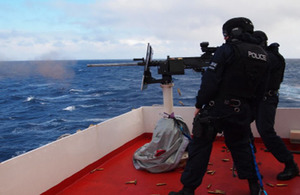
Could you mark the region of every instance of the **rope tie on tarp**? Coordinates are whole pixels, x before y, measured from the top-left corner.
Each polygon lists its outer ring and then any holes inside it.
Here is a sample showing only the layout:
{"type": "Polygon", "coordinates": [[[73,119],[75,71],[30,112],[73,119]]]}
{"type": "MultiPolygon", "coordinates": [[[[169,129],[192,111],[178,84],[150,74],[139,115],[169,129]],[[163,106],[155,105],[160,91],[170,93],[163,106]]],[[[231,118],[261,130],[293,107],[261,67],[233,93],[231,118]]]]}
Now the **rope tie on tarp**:
{"type": "Polygon", "coordinates": [[[184,132],[182,125],[180,125],[179,120],[176,119],[174,112],[173,112],[170,114],[169,114],[165,112],[163,113],[166,114],[168,117],[169,118],[173,119],[175,122],[175,123],[179,128],[182,134],[187,138],[188,138],[189,141],[192,141],[192,139],[190,135],[184,132]]]}

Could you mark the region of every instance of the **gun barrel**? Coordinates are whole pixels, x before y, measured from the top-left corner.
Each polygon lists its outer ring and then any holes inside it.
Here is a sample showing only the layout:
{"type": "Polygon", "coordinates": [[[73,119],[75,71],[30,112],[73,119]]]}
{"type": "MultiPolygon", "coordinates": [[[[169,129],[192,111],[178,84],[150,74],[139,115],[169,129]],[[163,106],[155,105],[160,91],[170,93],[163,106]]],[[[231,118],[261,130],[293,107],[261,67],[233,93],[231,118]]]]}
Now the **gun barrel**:
{"type": "Polygon", "coordinates": [[[87,67],[101,67],[116,66],[136,66],[139,64],[135,63],[108,63],[104,64],[87,64],[87,67]]]}

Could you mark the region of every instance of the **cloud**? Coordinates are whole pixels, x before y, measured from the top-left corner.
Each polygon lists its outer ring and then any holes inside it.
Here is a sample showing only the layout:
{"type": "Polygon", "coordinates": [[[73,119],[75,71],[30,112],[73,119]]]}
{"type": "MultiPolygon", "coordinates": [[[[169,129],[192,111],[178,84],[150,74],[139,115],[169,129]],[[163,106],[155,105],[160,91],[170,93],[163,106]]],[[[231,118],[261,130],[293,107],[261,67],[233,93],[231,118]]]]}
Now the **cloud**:
{"type": "MultiPolygon", "coordinates": [[[[124,46],[127,51],[126,45],[131,46],[134,44],[144,44],[149,41],[159,50],[166,49],[163,53],[170,52],[174,55],[193,55],[198,54],[199,50],[195,49],[202,40],[210,41],[212,45],[218,45],[222,43],[221,27],[226,20],[232,17],[242,16],[249,17],[253,22],[256,28],[267,32],[271,42],[279,41],[283,47],[289,44],[296,48],[297,37],[300,32],[298,25],[300,5],[296,4],[293,0],[281,1],[276,0],[256,1],[249,1],[229,0],[225,2],[221,2],[216,0],[206,0],[198,1],[194,0],[187,2],[183,0],[146,0],[142,1],[136,0],[112,0],[97,2],[83,6],[76,4],[66,4],[60,8],[63,10],[67,17],[74,17],[79,5],[82,11],[79,17],[83,18],[77,24],[87,29],[93,37],[97,33],[102,34],[103,38],[113,43],[121,43],[120,47],[124,46]],[[290,32],[290,26],[294,28],[290,32]],[[291,33],[291,36],[284,36],[291,33]],[[65,7],[68,7],[68,12],[65,7]]],[[[297,56],[300,50],[292,51],[289,48],[281,47],[286,56],[297,56]]]]}
{"type": "MultiPolygon", "coordinates": [[[[228,0],[224,3],[217,0],[193,0],[189,1],[183,0],[131,0],[71,1],[56,0],[52,1],[38,1],[33,4],[22,4],[19,13],[14,17],[10,14],[11,18],[17,18],[12,20],[11,24],[2,21],[0,31],[0,39],[2,46],[0,53],[7,58],[14,60],[21,59],[35,59],[53,53],[60,54],[52,57],[75,59],[93,59],[114,58],[118,59],[125,58],[142,57],[145,53],[146,44],[150,42],[153,46],[155,53],[154,58],[163,58],[167,56],[191,56],[200,55],[199,43],[203,41],[209,41],[211,46],[216,46],[223,43],[221,29],[224,22],[232,17],[243,16],[250,18],[257,29],[263,30],[268,34],[270,42],[279,42],[284,56],[289,57],[299,57],[300,49],[300,41],[298,37],[300,33],[299,21],[300,17],[300,5],[292,0],[281,1],[277,0],[254,1],[228,0]],[[36,14],[29,14],[35,10],[36,14]]],[[[6,14],[4,9],[2,15],[6,14]]]]}

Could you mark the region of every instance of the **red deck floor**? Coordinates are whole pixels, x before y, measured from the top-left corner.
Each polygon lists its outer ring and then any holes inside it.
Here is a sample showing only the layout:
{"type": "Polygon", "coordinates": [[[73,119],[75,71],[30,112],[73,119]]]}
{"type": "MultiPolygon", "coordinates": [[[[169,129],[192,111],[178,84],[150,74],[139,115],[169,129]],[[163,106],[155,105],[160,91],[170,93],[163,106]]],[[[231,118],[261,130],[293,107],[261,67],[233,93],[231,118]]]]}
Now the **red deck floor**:
{"type": "MultiPolygon", "coordinates": [[[[148,137],[136,142],[125,150],[106,161],[98,167],[104,169],[87,174],[57,194],[64,195],[138,195],[167,195],[169,191],[180,190],[182,186],[180,180],[182,169],[181,167],[171,172],[165,173],[155,174],[144,171],[137,170],[133,167],[132,160],[133,152],[146,143],[151,141],[148,137]],[[126,184],[126,181],[136,180],[138,184],[126,184]],[[160,183],[166,184],[161,186],[157,186],[160,183]]],[[[230,169],[232,166],[232,160],[230,152],[224,152],[223,146],[226,146],[222,140],[217,140],[214,144],[213,150],[210,161],[212,165],[207,168],[210,170],[215,170],[215,174],[211,175],[205,175],[202,185],[197,189],[195,194],[209,194],[208,191],[222,190],[226,192],[226,195],[249,195],[248,185],[246,180],[240,180],[236,177],[233,177],[230,169]],[[225,162],[221,159],[230,159],[229,162],[225,162]],[[208,184],[212,186],[207,190],[208,184]]],[[[258,150],[256,157],[260,171],[264,177],[263,182],[268,195],[300,195],[300,176],[288,181],[276,181],[276,175],[283,170],[284,166],[278,162],[270,153],[264,151],[264,145],[261,143],[255,143],[258,150]],[[287,184],[287,186],[281,187],[276,186],[276,184],[287,184]],[[275,185],[273,187],[267,185],[267,183],[275,185]]],[[[296,162],[300,165],[300,154],[294,154],[296,162]]],[[[292,150],[299,150],[299,145],[294,145],[292,150]]]]}

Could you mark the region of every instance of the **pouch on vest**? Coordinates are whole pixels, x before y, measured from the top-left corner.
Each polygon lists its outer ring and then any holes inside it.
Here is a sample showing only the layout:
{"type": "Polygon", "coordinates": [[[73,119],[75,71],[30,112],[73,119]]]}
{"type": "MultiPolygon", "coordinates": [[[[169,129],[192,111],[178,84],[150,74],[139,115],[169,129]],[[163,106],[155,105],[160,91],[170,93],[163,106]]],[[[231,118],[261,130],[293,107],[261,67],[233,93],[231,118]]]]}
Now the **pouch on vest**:
{"type": "Polygon", "coordinates": [[[213,138],[215,134],[215,130],[212,123],[211,125],[211,123],[214,118],[210,116],[208,116],[207,110],[205,110],[202,112],[197,114],[194,119],[193,122],[193,127],[192,132],[194,137],[203,138],[213,138]]]}

